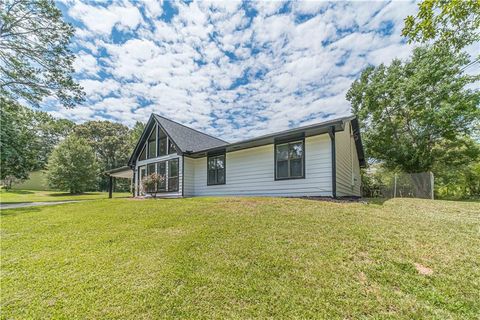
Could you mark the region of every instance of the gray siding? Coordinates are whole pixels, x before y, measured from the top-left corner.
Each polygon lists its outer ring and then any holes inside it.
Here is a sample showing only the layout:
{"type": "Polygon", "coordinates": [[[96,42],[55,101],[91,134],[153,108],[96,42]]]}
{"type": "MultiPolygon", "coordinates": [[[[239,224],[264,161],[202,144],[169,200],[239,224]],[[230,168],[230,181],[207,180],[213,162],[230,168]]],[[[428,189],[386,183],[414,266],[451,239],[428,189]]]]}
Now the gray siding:
{"type": "MultiPolygon", "coordinates": [[[[331,173],[331,147],[330,140],[327,134],[305,138],[305,179],[298,179],[274,181],[274,144],[270,145],[226,153],[226,184],[220,185],[207,186],[207,158],[191,159],[185,162],[185,172],[193,173],[193,195],[197,196],[218,195],[244,195],[267,196],[332,196],[331,173]],[[193,170],[188,169],[193,163],[193,170]]],[[[185,182],[186,186],[190,184],[192,179],[188,178],[189,183],[185,182]]],[[[190,185],[187,189],[191,192],[192,189],[190,185]]]]}
{"type": "Polygon", "coordinates": [[[184,157],[184,196],[189,197],[190,197],[195,195],[194,190],[194,180],[195,176],[194,174],[195,164],[195,160],[187,157],[184,157]]]}
{"type": "Polygon", "coordinates": [[[351,133],[351,123],[347,122],[345,125],[345,131],[337,132],[335,138],[336,160],[336,180],[337,196],[341,197],[344,196],[361,196],[361,183],[359,163],[354,139],[351,133]]]}

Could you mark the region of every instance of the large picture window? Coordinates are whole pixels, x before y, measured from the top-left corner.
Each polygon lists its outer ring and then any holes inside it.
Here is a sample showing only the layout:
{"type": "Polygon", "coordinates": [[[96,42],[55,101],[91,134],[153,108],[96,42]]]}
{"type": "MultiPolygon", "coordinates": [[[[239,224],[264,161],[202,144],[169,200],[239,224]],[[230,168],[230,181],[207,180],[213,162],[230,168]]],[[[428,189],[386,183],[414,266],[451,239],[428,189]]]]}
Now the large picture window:
{"type": "Polygon", "coordinates": [[[174,143],[169,139],[168,140],[168,153],[171,154],[177,153],[177,151],[174,143]]]}
{"type": "Polygon", "coordinates": [[[164,161],[162,162],[158,162],[157,165],[157,174],[161,176],[162,177],[164,177],[159,180],[157,187],[157,190],[160,191],[166,191],[166,162],[164,161]]]}
{"type": "Polygon", "coordinates": [[[148,147],[148,158],[155,158],[157,155],[156,147],[157,143],[156,142],[157,133],[156,126],[152,131],[148,139],[148,143],[147,141],[148,147]]]}
{"type": "Polygon", "coordinates": [[[179,163],[178,159],[168,160],[168,191],[178,191],[179,187],[179,163]]]}
{"type": "Polygon", "coordinates": [[[142,150],[140,155],[139,158],[140,161],[145,160],[146,160],[146,145],[145,145],[142,150]]]}
{"type": "Polygon", "coordinates": [[[284,143],[280,143],[275,145],[275,165],[276,179],[283,179],[304,178],[305,169],[304,166],[304,141],[294,141],[292,142],[284,143]]]}
{"type": "Polygon", "coordinates": [[[160,137],[159,142],[159,156],[163,156],[167,155],[167,138],[165,135],[164,137],[160,137]]]}
{"type": "Polygon", "coordinates": [[[214,185],[225,184],[225,154],[220,154],[222,155],[208,156],[207,161],[207,185],[214,185]]]}

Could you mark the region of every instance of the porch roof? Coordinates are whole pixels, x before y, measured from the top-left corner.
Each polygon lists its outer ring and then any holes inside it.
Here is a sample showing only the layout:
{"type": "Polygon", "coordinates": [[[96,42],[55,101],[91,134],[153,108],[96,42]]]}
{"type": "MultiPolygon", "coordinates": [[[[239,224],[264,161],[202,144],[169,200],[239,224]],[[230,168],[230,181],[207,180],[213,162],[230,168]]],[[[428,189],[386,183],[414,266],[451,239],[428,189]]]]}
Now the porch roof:
{"type": "Polygon", "coordinates": [[[121,178],[128,178],[132,179],[133,177],[133,170],[128,166],[123,166],[123,167],[112,169],[104,172],[106,174],[112,177],[121,178]]]}

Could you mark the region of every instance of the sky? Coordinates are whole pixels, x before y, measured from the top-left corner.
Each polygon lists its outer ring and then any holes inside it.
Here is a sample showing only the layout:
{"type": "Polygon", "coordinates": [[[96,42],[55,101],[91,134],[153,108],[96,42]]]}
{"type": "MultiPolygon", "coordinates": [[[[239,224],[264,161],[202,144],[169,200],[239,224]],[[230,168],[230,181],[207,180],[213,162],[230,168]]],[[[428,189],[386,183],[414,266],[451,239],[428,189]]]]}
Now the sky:
{"type": "Polygon", "coordinates": [[[345,96],[351,84],[366,66],[388,63],[394,58],[407,59],[412,49],[401,35],[404,17],[417,12],[417,6],[413,1],[297,2],[247,2],[225,1],[208,2],[128,1],[102,2],[64,0],[57,3],[64,15],[64,19],[77,27],[71,48],[77,57],[75,61],[75,78],[85,89],[87,101],[71,110],[51,104],[44,108],[54,116],[70,119],[78,123],[90,120],[110,120],[133,126],[136,121],[146,122],[152,112],[231,142],[349,115],[351,108],[345,96]]]}

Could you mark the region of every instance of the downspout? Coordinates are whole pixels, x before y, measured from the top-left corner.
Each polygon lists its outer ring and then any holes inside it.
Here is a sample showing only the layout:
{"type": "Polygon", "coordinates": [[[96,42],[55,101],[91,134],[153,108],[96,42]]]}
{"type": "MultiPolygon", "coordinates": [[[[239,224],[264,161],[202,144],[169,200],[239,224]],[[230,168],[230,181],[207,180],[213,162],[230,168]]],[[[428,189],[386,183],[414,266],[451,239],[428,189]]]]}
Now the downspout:
{"type": "Polygon", "coordinates": [[[329,134],[331,141],[331,157],[332,177],[332,198],[336,198],[336,159],[335,138],[335,126],[331,126],[329,129],[329,134]]]}

